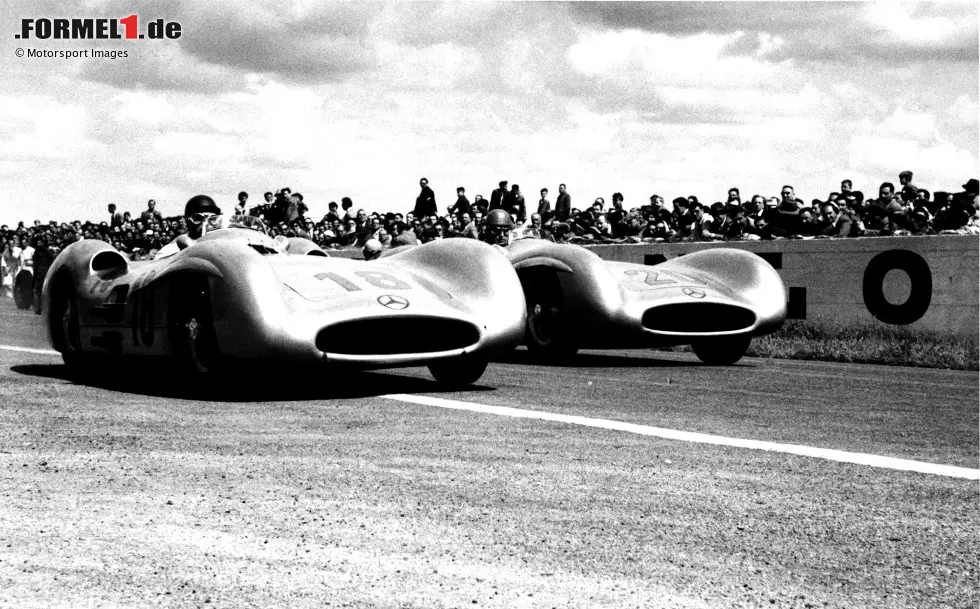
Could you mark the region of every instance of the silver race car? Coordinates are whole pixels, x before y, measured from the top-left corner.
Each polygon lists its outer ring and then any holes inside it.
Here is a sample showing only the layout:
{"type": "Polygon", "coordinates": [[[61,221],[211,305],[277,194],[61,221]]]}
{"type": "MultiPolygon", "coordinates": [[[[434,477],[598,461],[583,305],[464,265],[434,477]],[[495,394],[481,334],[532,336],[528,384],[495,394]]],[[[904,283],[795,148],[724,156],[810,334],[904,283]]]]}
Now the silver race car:
{"type": "Polygon", "coordinates": [[[253,218],[215,216],[211,230],[172,255],[145,262],[132,261],[103,241],[81,240],[60,252],[44,280],[42,308],[52,345],[75,371],[86,371],[106,360],[93,355],[134,355],[163,357],[178,361],[193,377],[212,373],[234,358],[335,364],[364,369],[427,365],[436,380],[453,384],[471,384],[480,378],[492,353],[513,348],[520,342],[526,324],[521,285],[508,261],[487,244],[459,239],[435,242],[369,262],[329,257],[309,239],[269,237],[253,218]]]}
{"type": "Polygon", "coordinates": [[[545,358],[561,358],[575,353],[579,348],[631,348],[690,344],[698,358],[710,365],[729,365],[738,361],[747,351],[752,337],[777,331],[787,317],[785,290],[779,275],[766,261],[752,253],[734,249],[712,249],[686,255],[654,266],[605,261],[583,247],[534,239],[520,239],[506,247],[506,255],[516,269],[523,286],[528,312],[526,342],[529,350],[545,358]]]}

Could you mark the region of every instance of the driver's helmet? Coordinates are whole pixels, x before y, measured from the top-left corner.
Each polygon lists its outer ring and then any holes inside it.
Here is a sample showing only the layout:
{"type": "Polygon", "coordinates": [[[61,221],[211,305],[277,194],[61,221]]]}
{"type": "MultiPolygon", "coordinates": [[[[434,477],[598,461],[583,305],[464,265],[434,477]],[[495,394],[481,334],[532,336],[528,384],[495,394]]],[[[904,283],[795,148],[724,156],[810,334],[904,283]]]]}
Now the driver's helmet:
{"type": "Polygon", "coordinates": [[[511,216],[506,210],[497,208],[489,212],[486,219],[486,228],[489,236],[488,241],[491,243],[505,246],[509,244],[509,236],[514,226],[511,216]]]}
{"type": "Polygon", "coordinates": [[[211,197],[202,194],[194,196],[187,201],[184,214],[185,218],[189,221],[199,224],[205,220],[211,215],[216,215],[221,214],[221,210],[211,197]]]}
{"type": "Polygon", "coordinates": [[[372,260],[379,257],[383,250],[382,243],[377,239],[372,238],[366,241],[362,251],[365,260],[372,260]]]}

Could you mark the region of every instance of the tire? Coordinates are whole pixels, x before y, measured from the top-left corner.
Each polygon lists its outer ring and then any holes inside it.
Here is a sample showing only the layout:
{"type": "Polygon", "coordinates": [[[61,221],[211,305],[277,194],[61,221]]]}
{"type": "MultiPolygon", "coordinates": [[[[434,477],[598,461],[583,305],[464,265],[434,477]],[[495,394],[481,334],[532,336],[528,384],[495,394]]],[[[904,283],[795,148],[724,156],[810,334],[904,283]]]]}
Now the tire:
{"type": "Polygon", "coordinates": [[[205,278],[194,278],[174,286],[170,307],[171,315],[170,326],[171,340],[178,370],[189,374],[191,379],[202,379],[216,375],[223,369],[224,359],[219,348],[215,331],[208,283],[205,278]]]}
{"type": "Polygon", "coordinates": [[[521,275],[527,309],[527,321],[524,341],[530,353],[539,358],[552,361],[558,361],[572,357],[578,349],[571,340],[571,332],[565,314],[560,284],[554,274],[543,270],[533,270],[521,275]]]}
{"type": "Polygon", "coordinates": [[[704,364],[715,366],[727,366],[735,364],[744,356],[751,342],[751,336],[745,335],[705,339],[692,343],[693,351],[704,364]]]}
{"type": "Polygon", "coordinates": [[[64,281],[57,286],[52,299],[52,307],[50,325],[54,344],[57,350],[61,352],[64,363],[73,377],[81,376],[85,371],[85,358],[81,346],[78,310],[74,287],[69,281],[64,281]]]}
{"type": "Polygon", "coordinates": [[[434,378],[439,382],[451,385],[469,385],[475,383],[484,374],[489,362],[485,359],[463,357],[431,363],[428,367],[434,378]]]}
{"type": "Polygon", "coordinates": [[[13,292],[15,304],[17,309],[24,310],[30,309],[33,304],[33,276],[26,272],[21,272],[15,279],[13,292]]]}

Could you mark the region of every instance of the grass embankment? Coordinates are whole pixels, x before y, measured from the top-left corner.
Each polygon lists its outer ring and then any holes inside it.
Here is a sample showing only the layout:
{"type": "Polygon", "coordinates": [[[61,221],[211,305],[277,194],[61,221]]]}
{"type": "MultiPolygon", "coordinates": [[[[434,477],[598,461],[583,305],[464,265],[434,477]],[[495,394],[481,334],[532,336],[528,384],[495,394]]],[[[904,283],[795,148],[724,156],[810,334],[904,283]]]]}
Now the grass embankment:
{"type": "Polygon", "coordinates": [[[757,357],[830,361],[969,370],[978,370],[978,341],[973,338],[964,338],[919,330],[914,331],[899,327],[834,328],[801,321],[788,321],[777,333],[753,339],[747,355],[757,357]]]}

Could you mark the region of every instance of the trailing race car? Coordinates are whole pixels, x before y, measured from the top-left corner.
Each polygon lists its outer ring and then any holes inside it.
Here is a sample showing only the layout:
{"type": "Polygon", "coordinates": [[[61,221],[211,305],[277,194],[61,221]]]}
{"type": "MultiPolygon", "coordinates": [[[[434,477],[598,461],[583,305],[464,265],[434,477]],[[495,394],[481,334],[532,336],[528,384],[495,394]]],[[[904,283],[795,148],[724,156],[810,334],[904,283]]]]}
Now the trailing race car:
{"type": "Polygon", "coordinates": [[[525,315],[521,286],[510,264],[489,245],[469,240],[450,240],[431,243],[370,262],[329,257],[314,242],[302,238],[269,237],[253,218],[215,216],[206,221],[213,227],[194,242],[177,240],[176,254],[135,263],[101,240],[81,240],[58,254],[43,283],[43,312],[53,348],[61,352],[66,364],[79,372],[104,359],[93,355],[144,355],[176,359],[194,378],[212,373],[234,358],[337,364],[362,369],[427,365],[436,380],[454,384],[473,383],[482,375],[493,352],[515,347],[524,333],[525,315]]]}
{"type": "Polygon", "coordinates": [[[505,251],[522,282],[528,311],[525,341],[529,350],[545,358],[556,359],[574,354],[579,348],[631,348],[690,344],[698,358],[710,365],[731,365],[744,356],[752,337],[777,331],[786,318],[785,290],[779,275],[766,261],[752,253],[735,249],[712,249],[690,254],[653,266],[605,261],[583,247],[534,239],[521,239],[510,244],[505,251]]]}

